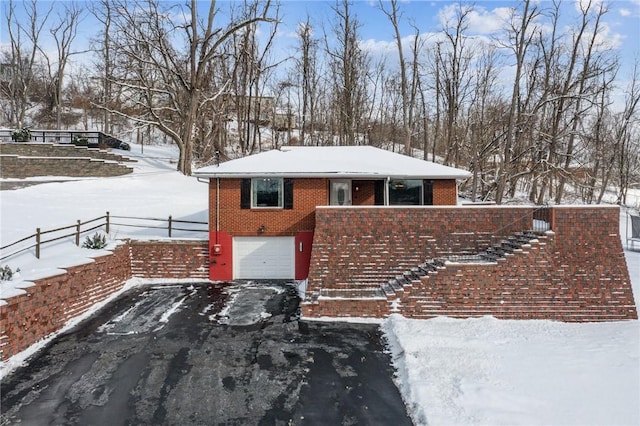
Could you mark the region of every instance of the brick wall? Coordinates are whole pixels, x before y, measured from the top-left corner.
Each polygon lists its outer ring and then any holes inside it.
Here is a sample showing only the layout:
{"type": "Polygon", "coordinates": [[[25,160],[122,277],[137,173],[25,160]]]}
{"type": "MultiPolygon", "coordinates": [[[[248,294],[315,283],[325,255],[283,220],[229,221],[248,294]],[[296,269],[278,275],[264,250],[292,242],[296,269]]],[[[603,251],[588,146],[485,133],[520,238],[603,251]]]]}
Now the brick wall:
{"type": "Polygon", "coordinates": [[[77,147],[73,145],[58,145],[46,143],[0,143],[0,153],[2,165],[0,172],[0,178],[24,178],[36,176],[104,177],[125,175],[132,172],[131,168],[122,163],[135,161],[121,155],[102,150],[83,147],[77,147]]]}
{"type": "Polygon", "coordinates": [[[93,262],[67,268],[63,273],[34,281],[34,286],[24,289],[28,293],[4,300],[7,304],[0,306],[0,360],[5,360],[61,328],[68,320],[85,312],[96,303],[101,301],[122,288],[126,281],[132,277],[155,278],[181,278],[206,279],[208,264],[208,241],[172,241],[168,242],[150,241],[130,241],[122,244],[114,249],[112,254],[95,258],[93,262]],[[147,268],[141,263],[141,259],[149,264],[147,268]]]}
{"type": "Polygon", "coordinates": [[[104,177],[119,176],[132,173],[132,169],[122,164],[87,158],[63,158],[41,157],[21,157],[10,155],[1,155],[0,160],[2,167],[0,173],[0,178],[24,178],[38,176],[59,176],[82,177],[104,177]]]}
{"type": "Polygon", "coordinates": [[[379,207],[343,208],[323,207],[316,210],[316,223],[310,269],[308,289],[312,293],[331,286],[352,285],[354,281],[353,276],[357,275],[364,287],[371,287],[374,282],[363,279],[363,275],[369,275],[379,283],[381,279],[387,279],[411,266],[415,266],[429,258],[447,256],[453,254],[466,254],[475,253],[514,233],[531,227],[533,208],[467,208],[451,207],[447,208],[429,207],[379,207]]]}
{"type": "Polygon", "coordinates": [[[176,279],[189,278],[208,279],[209,272],[208,261],[208,244],[200,241],[131,241],[129,245],[131,264],[131,274],[136,277],[149,278],[165,278],[176,279]]]}
{"type": "Polygon", "coordinates": [[[359,299],[340,298],[338,299],[332,299],[325,301],[321,298],[319,303],[309,304],[304,305],[303,309],[305,317],[312,317],[316,318],[327,317],[347,317],[370,318],[382,318],[390,313],[388,300],[381,298],[359,299]]]}
{"type": "MultiPolygon", "coordinates": [[[[404,315],[417,318],[427,318],[439,315],[460,317],[491,315],[501,318],[542,318],[566,321],[599,321],[637,318],[628,272],[618,231],[619,209],[602,207],[560,207],[552,209],[552,231],[496,263],[449,263],[436,273],[414,282],[389,300],[384,310],[378,301],[369,300],[370,312],[363,316],[382,316],[391,312],[392,304],[404,315]]],[[[470,207],[466,208],[368,209],[319,209],[307,292],[311,299],[303,304],[303,316],[351,316],[349,305],[361,310],[367,298],[329,298],[321,296],[329,289],[335,294],[346,289],[372,293],[376,286],[429,258],[476,253],[497,241],[516,232],[530,229],[533,219],[532,208],[470,207]]]]}
{"type": "Polygon", "coordinates": [[[435,180],[433,184],[433,205],[438,206],[447,206],[457,205],[457,184],[455,180],[435,180]]]}
{"type": "MultiPolygon", "coordinates": [[[[253,235],[274,236],[294,235],[300,231],[313,231],[315,223],[315,208],[319,205],[326,205],[328,201],[328,184],[326,179],[296,179],[293,186],[293,209],[289,210],[279,209],[240,209],[240,191],[241,179],[220,179],[220,230],[225,231],[235,236],[249,236],[253,235]],[[265,233],[257,233],[262,224],[265,228],[265,233]]],[[[209,222],[212,230],[215,230],[216,220],[216,179],[210,179],[210,189],[209,222]]]]}
{"type": "Polygon", "coordinates": [[[0,350],[2,354],[0,359],[4,360],[13,355],[27,348],[34,343],[59,329],[70,319],[83,313],[95,304],[121,288],[130,275],[129,256],[127,247],[123,245],[114,249],[113,254],[95,258],[94,262],[68,268],[64,273],[34,281],[34,286],[25,289],[27,294],[6,299],[7,304],[0,307],[0,350]]]}
{"type": "Polygon", "coordinates": [[[11,155],[37,157],[85,157],[117,162],[135,162],[137,161],[127,157],[110,151],[67,144],[37,143],[27,143],[21,142],[19,143],[0,143],[0,154],[7,155],[11,155]]]}

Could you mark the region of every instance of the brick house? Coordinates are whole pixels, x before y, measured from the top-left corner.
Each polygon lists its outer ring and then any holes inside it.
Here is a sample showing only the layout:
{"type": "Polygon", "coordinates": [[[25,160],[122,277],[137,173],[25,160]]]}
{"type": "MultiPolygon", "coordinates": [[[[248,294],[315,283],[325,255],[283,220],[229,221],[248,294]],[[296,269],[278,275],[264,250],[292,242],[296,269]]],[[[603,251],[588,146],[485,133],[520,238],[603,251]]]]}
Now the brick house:
{"type": "Polygon", "coordinates": [[[210,280],[246,279],[307,279],[316,222],[316,208],[320,206],[451,206],[457,204],[457,180],[468,178],[469,172],[367,146],[343,147],[284,147],[196,170],[195,176],[209,179],[210,253],[210,280]]]}

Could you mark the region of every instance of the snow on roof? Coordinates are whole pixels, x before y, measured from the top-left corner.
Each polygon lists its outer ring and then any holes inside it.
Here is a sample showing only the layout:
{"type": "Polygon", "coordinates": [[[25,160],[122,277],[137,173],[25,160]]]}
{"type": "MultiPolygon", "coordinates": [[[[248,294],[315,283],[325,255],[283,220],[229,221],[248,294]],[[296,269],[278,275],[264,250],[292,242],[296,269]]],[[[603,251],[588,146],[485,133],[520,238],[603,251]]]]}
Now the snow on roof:
{"type": "Polygon", "coordinates": [[[269,175],[275,175],[283,177],[336,177],[359,178],[385,178],[462,179],[471,176],[467,171],[430,162],[369,146],[292,147],[286,146],[278,150],[272,150],[249,156],[198,169],[193,175],[201,177],[225,178],[240,177],[255,177],[269,175]]]}

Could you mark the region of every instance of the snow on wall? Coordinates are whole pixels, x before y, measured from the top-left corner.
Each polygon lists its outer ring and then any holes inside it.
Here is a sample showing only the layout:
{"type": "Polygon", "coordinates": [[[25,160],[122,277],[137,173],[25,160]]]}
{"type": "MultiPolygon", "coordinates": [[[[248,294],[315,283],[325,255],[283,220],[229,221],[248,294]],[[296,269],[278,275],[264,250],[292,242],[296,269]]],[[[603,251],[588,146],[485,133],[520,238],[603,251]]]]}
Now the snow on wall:
{"type": "Polygon", "coordinates": [[[127,280],[133,277],[150,278],[158,277],[176,279],[190,278],[202,280],[208,277],[208,249],[206,241],[177,241],[139,241],[118,245],[111,254],[96,257],[92,262],[70,267],[51,276],[33,281],[33,286],[24,288],[25,292],[3,300],[6,304],[0,306],[0,360],[4,360],[20,352],[64,326],[66,322],[86,312],[96,304],[123,288],[127,280]],[[140,260],[149,264],[147,268],[140,267],[140,260]]]}

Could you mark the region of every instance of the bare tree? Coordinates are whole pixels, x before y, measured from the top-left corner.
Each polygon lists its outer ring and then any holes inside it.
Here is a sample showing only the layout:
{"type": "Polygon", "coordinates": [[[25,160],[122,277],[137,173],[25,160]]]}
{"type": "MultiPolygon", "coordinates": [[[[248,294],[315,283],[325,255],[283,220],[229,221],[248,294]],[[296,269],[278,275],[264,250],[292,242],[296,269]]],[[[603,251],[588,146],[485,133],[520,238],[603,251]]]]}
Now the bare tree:
{"type": "MultiPolygon", "coordinates": [[[[442,119],[443,113],[442,109],[443,97],[443,88],[441,75],[444,71],[442,61],[442,41],[436,41],[434,47],[427,52],[427,68],[433,79],[432,84],[422,84],[423,91],[429,90],[433,93],[432,97],[435,103],[434,108],[434,112],[432,122],[432,142],[431,149],[432,161],[436,161],[436,157],[439,151],[442,129],[442,119]]],[[[426,103],[423,99],[424,108],[422,109],[426,110],[426,103]]]]}
{"type": "Polygon", "coordinates": [[[465,151],[469,153],[471,157],[469,163],[472,174],[471,189],[471,197],[472,201],[485,198],[489,190],[485,186],[485,175],[490,175],[486,167],[493,168],[490,159],[498,153],[500,142],[504,133],[504,112],[502,108],[503,103],[501,98],[500,91],[497,86],[498,80],[498,57],[497,48],[487,45],[477,62],[475,81],[475,89],[472,93],[467,114],[468,119],[465,151]]]}
{"type": "MultiPolygon", "coordinates": [[[[384,2],[379,1],[378,5],[380,9],[387,17],[393,28],[398,55],[399,65],[400,82],[399,86],[401,97],[402,124],[404,137],[404,153],[411,156],[411,151],[413,127],[413,119],[415,108],[415,98],[417,83],[417,76],[415,72],[412,72],[411,84],[410,85],[408,74],[410,71],[415,71],[415,67],[409,70],[404,56],[403,46],[399,26],[399,14],[397,0],[390,0],[389,5],[390,9],[387,9],[384,2]]],[[[415,57],[413,59],[414,67],[417,66],[417,60],[419,32],[416,32],[413,52],[415,57]]]]}
{"type": "Polygon", "coordinates": [[[310,22],[310,18],[308,15],[306,21],[298,27],[297,34],[299,41],[299,55],[296,59],[295,71],[299,77],[298,84],[301,89],[301,109],[300,144],[303,145],[307,144],[307,133],[310,137],[308,141],[312,143],[316,129],[316,113],[319,94],[320,72],[318,45],[319,41],[313,38],[313,28],[310,22]]]}
{"type": "Polygon", "coordinates": [[[16,4],[11,0],[5,4],[5,13],[9,43],[10,46],[5,58],[10,68],[9,77],[5,84],[0,85],[3,96],[9,100],[9,110],[7,116],[7,121],[10,126],[21,128],[25,126],[25,114],[30,102],[30,98],[36,77],[39,60],[38,51],[42,32],[53,9],[53,4],[49,5],[41,17],[39,6],[43,4],[34,0],[23,3],[24,11],[29,18],[25,25],[16,16],[16,4]]]}
{"type": "MultiPolygon", "coordinates": [[[[273,106],[263,98],[266,80],[276,64],[269,63],[269,57],[277,31],[278,21],[277,10],[272,14],[275,24],[270,26],[264,46],[260,45],[257,34],[258,29],[257,22],[247,26],[232,36],[234,67],[232,73],[235,99],[237,120],[240,127],[239,136],[240,151],[242,155],[251,154],[261,143],[260,126],[266,123],[273,115],[273,106]]],[[[251,19],[256,17],[259,12],[259,2],[245,5],[243,19],[251,19]]]]}
{"type": "Polygon", "coordinates": [[[97,59],[95,66],[100,72],[101,97],[97,100],[100,105],[109,106],[102,109],[102,131],[109,134],[113,134],[114,130],[110,110],[113,106],[114,98],[112,79],[113,80],[112,70],[114,66],[114,47],[111,39],[112,35],[112,24],[113,6],[111,0],[98,0],[100,1],[90,4],[91,13],[99,20],[102,25],[99,35],[93,42],[95,46],[94,49],[97,54],[97,59]]]}
{"type": "Polygon", "coordinates": [[[444,109],[445,123],[443,130],[445,131],[445,164],[451,164],[458,165],[460,161],[460,154],[461,138],[457,130],[458,119],[464,102],[469,93],[470,81],[469,71],[473,54],[469,45],[467,33],[469,16],[473,10],[473,6],[466,6],[459,4],[455,10],[455,16],[449,21],[443,22],[442,30],[446,41],[438,46],[436,64],[439,68],[438,73],[438,87],[437,92],[441,95],[444,109]]]}
{"type": "MultiPolygon", "coordinates": [[[[640,181],[640,118],[639,114],[640,98],[640,65],[636,59],[633,72],[633,75],[625,94],[625,103],[624,110],[615,116],[614,123],[614,152],[617,152],[614,170],[617,176],[618,191],[617,200],[618,204],[626,204],[628,190],[632,184],[632,178],[637,179],[636,184],[640,181]]],[[[598,202],[602,201],[603,194],[606,188],[606,180],[602,186],[601,192],[598,198],[598,202]]]]}
{"type": "Polygon", "coordinates": [[[369,60],[366,54],[358,44],[358,31],[360,24],[356,17],[352,15],[350,0],[341,0],[333,9],[336,15],[336,20],[333,31],[337,40],[335,46],[326,43],[333,83],[334,107],[338,129],[337,133],[341,144],[353,145],[357,143],[356,134],[360,128],[366,96],[366,90],[365,83],[369,60]]]}
{"type": "Polygon", "coordinates": [[[62,98],[66,68],[71,56],[76,54],[85,53],[85,51],[74,51],[72,45],[77,35],[77,30],[82,18],[83,10],[75,3],[66,4],[58,18],[58,22],[49,30],[55,43],[56,49],[56,58],[52,59],[48,53],[40,45],[38,48],[46,61],[50,79],[51,94],[52,106],[55,112],[55,124],[57,128],[62,128],[62,98]]]}
{"type": "Polygon", "coordinates": [[[513,83],[508,118],[507,131],[503,146],[501,163],[499,167],[495,199],[497,203],[501,203],[503,198],[507,183],[514,173],[512,161],[513,161],[514,147],[519,141],[515,140],[522,134],[518,127],[523,120],[523,109],[521,89],[523,73],[528,51],[535,33],[532,27],[539,14],[538,9],[528,0],[523,0],[521,13],[519,15],[514,9],[508,29],[508,38],[511,44],[507,46],[511,51],[515,60],[515,75],[513,83]]]}
{"type": "Polygon", "coordinates": [[[573,161],[573,156],[579,128],[582,122],[581,117],[586,114],[591,107],[593,95],[602,90],[606,90],[610,86],[618,67],[617,60],[608,57],[607,53],[598,51],[597,42],[601,32],[602,17],[608,12],[604,3],[591,2],[580,3],[581,13],[581,24],[578,31],[574,36],[574,49],[572,55],[578,56],[582,63],[581,68],[578,72],[574,86],[575,99],[573,103],[573,110],[568,112],[570,122],[565,148],[563,154],[563,160],[560,165],[561,171],[556,190],[555,203],[561,203],[566,183],[571,172],[570,167],[573,161]],[[594,6],[596,9],[592,23],[590,17],[594,6]],[[591,30],[587,31],[590,25],[591,30]]]}
{"type": "Polygon", "coordinates": [[[112,23],[115,36],[112,40],[118,56],[112,84],[119,86],[127,93],[128,102],[110,111],[125,116],[137,122],[150,125],[169,137],[178,147],[180,151],[178,170],[187,175],[191,174],[194,141],[198,134],[198,123],[214,101],[227,91],[225,84],[215,87],[211,72],[214,62],[223,60],[223,44],[238,32],[259,22],[270,22],[270,2],[252,2],[257,5],[255,14],[230,21],[222,27],[216,27],[217,5],[213,0],[205,7],[203,3],[192,0],[183,7],[152,0],[130,2],[119,0],[114,3],[112,23]],[[205,17],[200,17],[203,9],[205,17]]]}

